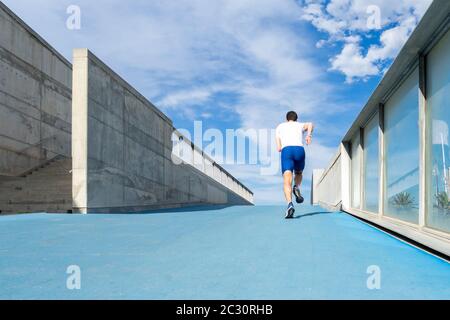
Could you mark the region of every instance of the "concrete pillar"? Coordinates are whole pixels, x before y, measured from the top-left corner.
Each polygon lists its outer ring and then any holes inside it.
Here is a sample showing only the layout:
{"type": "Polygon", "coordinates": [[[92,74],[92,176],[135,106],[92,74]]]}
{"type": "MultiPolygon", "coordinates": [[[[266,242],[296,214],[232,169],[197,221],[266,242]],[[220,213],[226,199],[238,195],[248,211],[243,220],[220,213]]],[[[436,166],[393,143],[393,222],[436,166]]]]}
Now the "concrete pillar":
{"type": "Polygon", "coordinates": [[[72,104],[72,132],[77,134],[72,134],[72,188],[73,206],[74,210],[84,214],[88,205],[88,191],[87,187],[88,175],[88,89],[88,49],[76,49],[73,53],[74,72],[73,73],[73,90],[76,94],[73,95],[72,104]],[[78,210],[74,208],[79,208],[78,210]]]}
{"type": "Polygon", "coordinates": [[[349,143],[347,142],[343,142],[340,147],[341,151],[341,181],[342,203],[343,208],[349,208],[351,205],[351,161],[349,143]]]}

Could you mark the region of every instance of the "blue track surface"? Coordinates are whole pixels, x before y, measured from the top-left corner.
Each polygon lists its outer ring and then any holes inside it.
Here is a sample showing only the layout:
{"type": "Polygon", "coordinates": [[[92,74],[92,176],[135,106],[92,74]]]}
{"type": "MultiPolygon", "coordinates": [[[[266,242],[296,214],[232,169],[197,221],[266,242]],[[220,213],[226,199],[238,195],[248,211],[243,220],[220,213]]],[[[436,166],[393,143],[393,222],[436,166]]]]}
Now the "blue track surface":
{"type": "Polygon", "coordinates": [[[297,210],[297,219],[284,220],[282,207],[234,207],[218,210],[129,215],[56,215],[42,214],[0,217],[0,298],[7,299],[312,299],[338,299],[423,298],[450,299],[450,264],[406,244],[371,227],[344,213],[328,213],[321,208],[305,206],[297,210]],[[81,269],[81,290],[67,290],[66,285],[66,267],[77,264],[81,269]],[[365,284],[369,275],[365,272],[370,265],[378,265],[381,269],[381,290],[369,290],[365,284]]]}

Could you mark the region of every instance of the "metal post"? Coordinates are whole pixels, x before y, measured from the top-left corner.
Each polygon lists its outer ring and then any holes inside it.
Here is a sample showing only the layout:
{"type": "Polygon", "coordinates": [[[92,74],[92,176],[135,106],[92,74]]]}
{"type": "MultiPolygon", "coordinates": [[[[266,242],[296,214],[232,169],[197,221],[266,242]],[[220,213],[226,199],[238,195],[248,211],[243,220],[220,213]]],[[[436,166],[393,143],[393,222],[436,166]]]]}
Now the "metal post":
{"type": "Polygon", "coordinates": [[[379,183],[379,212],[378,214],[381,218],[384,214],[385,206],[385,182],[386,178],[385,173],[385,138],[384,133],[385,129],[384,114],[384,104],[380,103],[378,108],[379,124],[379,183]]]}
{"type": "Polygon", "coordinates": [[[360,209],[362,210],[364,206],[363,205],[365,196],[365,192],[364,187],[365,189],[364,182],[365,178],[364,167],[364,128],[360,127],[359,133],[360,137],[359,151],[360,155],[360,209]]]}

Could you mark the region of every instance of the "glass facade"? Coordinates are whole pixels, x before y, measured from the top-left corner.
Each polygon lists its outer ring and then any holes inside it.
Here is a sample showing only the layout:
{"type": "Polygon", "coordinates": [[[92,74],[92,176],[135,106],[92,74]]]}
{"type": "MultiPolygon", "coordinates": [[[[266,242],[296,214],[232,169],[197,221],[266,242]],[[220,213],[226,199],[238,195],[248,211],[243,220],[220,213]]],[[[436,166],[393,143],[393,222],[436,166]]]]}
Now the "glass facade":
{"type": "Polygon", "coordinates": [[[427,91],[428,129],[427,158],[427,175],[428,207],[426,219],[427,225],[436,229],[449,232],[450,228],[450,148],[449,125],[450,127],[450,32],[447,32],[443,39],[433,48],[427,58],[427,91]]]}
{"type": "Polygon", "coordinates": [[[413,223],[418,223],[419,209],[419,127],[418,123],[419,117],[419,97],[418,92],[419,76],[418,67],[401,85],[389,99],[385,105],[385,176],[386,180],[385,187],[385,195],[384,199],[385,205],[384,215],[413,223]]]}
{"type": "MultiPolygon", "coordinates": [[[[419,41],[417,46],[410,44],[401,54],[351,126],[351,135],[346,135],[340,148],[342,160],[342,182],[337,177],[331,181],[322,180],[326,188],[332,188],[339,183],[342,189],[341,198],[343,210],[365,219],[371,220],[399,233],[416,241],[448,255],[448,241],[450,234],[450,31],[442,27],[422,38],[418,37],[410,41],[419,41]]],[[[441,23],[448,28],[448,19],[441,23]]],[[[325,197],[319,194],[319,202],[325,197]]],[[[332,201],[323,201],[333,206],[332,201]]],[[[423,31],[428,27],[422,24],[423,31]]]]}
{"type": "Polygon", "coordinates": [[[364,193],[363,210],[378,214],[379,202],[379,159],[379,121],[378,114],[376,114],[364,129],[363,147],[364,161],[364,193]]]}
{"type": "Polygon", "coordinates": [[[351,143],[351,169],[352,191],[352,200],[351,200],[353,208],[360,208],[360,198],[361,190],[360,186],[361,178],[361,170],[360,165],[361,161],[360,156],[360,136],[359,131],[354,138],[351,143]]]}

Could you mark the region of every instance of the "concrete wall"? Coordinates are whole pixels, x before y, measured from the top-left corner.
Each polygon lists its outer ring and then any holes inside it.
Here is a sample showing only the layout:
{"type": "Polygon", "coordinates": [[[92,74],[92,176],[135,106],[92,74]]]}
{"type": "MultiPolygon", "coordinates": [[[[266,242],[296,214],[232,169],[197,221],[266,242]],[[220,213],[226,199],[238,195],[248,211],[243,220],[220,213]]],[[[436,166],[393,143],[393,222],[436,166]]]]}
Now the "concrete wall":
{"type": "Polygon", "coordinates": [[[317,203],[327,208],[334,210],[340,210],[341,206],[342,199],[341,178],[342,169],[341,154],[339,149],[339,151],[332,160],[330,166],[326,169],[318,180],[316,187],[313,191],[315,195],[313,193],[313,198],[317,196],[317,203]]]}
{"type": "Polygon", "coordinates": [[[311,204],[314,205],[318,205],[319,203],[318,187],[320,180],[322,176],[325,171],[324,169],[314,169],[313,172],[311,182],[311,204]]]}
{"type": "Polygon", "coordinates": [[[73,124],[72,128],[73,164],[73,188],[74,210],[81,212],[139,211],[155,208],[173,207],[200,204],[251,204],[253,195],[226,172],[185,139],[175,133],[171,120],[162,113],[114,72],[86,49],[75,49],[73,61],[73,101],[72,112],[73,124]],[[173,139],[177,146],[187,151],[182,154],[173,154],[173,139]],[[179,165],[173,164],[176,159],[183,159],[179,165]]]}
{"type": "Polygon", "coordinates": [[[208,193],[209,197],[207,203],[223,203],[223,201],[232,203],[242,204],[242,199],[246,204],[253,203],[253,193],[229,173],[190,141],[173,128],[172,138],[171,155],[172,165],[181,166],[183,170],[187,170],[197,176],[200,170],[202,179],[209,178],[215,182],[209,187],[215,190],[226,190],[225,195],[231,191],[224,200],[223,196],[214,200],[217,195],[221,195],[222,192],[208,193]],[[192,170],[194,168],[197,170],[192,170]]]}
{"type": "Polygon", "coordinates": [[[59,155],[70,157],[71,151],[71,65],[59,54],[4,5],[0,1],[0,172],[0,176],[14,176],[21,175],[59,155]]]}
{"type": "Polygon", "coordinates": [[[350,156],[347,144],[341,143],[336,153],[330,162],[326,169],[313,169],[312,186],[312,205],[320,205],[331,210],[341,210],[345,207],[349,206],[350,202],[350,156]]]}

